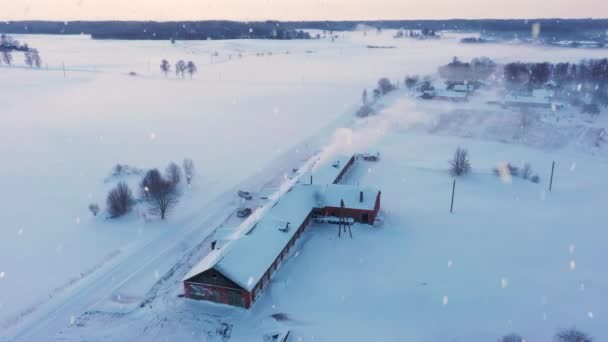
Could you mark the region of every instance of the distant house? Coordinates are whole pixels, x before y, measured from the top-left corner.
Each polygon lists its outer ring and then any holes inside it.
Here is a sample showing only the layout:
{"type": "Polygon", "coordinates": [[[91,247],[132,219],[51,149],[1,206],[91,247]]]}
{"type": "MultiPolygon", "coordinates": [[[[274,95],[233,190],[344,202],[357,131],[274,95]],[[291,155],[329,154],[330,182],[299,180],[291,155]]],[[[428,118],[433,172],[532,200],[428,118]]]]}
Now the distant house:
{"type": "Polygon", "coordinates": [[[431,99],[447,101],[456,102],[464,102],[468,101],[469,93],[465,92],[459,92],[452,90],[443,90],[439,89],[437,90],[425,91],[419,98],[426,99],[431,99]]]}
{"type": "Polygon", "coordinates": [[[337,184],[354,162],[354,157],[342,158],[338,161],[317,169],[311,177],[311,182],[307,184],[297,184],[280,198],[268,211],[246,234],[227,246],[213,250],[183,278],[185,296],[193,299],[206,300],[245,308],[249,308],[269,284],[271,278],[293,249],[296,242],[314,218],[320,218],[319,222],[331,222],[342,219],[346,222],[358,222],[373,225],[380,208],[380,190],[337,184]]]}
{"type": "Polygon", "coordinates": [[[541,108],[560,109],[564,107],[563,103],[558,101],[554,101],[552,97],[545,96],[545,93],[534,93],[530,96],[506,95],[502,103],[505,106],[517,107],[526,108],[541,108]]]}
{"type": "Polygon", "coordinates": [[[475,88],[473,84],[467,83],[465,84],[457,84],[452,87],[451,90],[455,92],[467,93],[471,93],[475,91],[475,88]]]}

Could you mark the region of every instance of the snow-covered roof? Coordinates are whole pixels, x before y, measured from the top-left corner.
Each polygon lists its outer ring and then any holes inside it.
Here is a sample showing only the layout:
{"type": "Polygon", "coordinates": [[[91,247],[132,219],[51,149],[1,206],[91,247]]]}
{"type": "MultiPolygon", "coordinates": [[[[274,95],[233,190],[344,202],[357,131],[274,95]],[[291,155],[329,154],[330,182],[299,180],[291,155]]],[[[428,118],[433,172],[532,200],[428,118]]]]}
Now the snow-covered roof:
{"type": "MultiPolygon", "coordinates": [[[[336,179],[341,172],[352,157],[347,155],[341,155],[332,158],[330,161],[324,163],[320,166],[313,169],[312,174],[313,180],[313,184],[333,184],[336,179]]],[[[303,183],[310,183],[310,177],[307,179],[303,179],[303,183]]]]}
{"type": "Polygon", "coordinates": [[[192,269],[183,279],[188,279],[213,267],[218,271],[247,291],[251,291],[276,259],[304,221],[314,208],[333,207],[340,207],[340,201],[344,200],[346,208],[369,210],[374,210],[378,190],[347,185],[333,184],[318,185],[298,184],[281,198],[255,226],[250,232],[232,243],[221,252],[215,251],[192,269]],[[360,201],[360,191],[363,191],[363,202],[360,201]],[[281,231],[286,227],[288,222],[290,228],[286,231],[281,231]]]}
{"type": "Polygon", "coordinates": [[[550,99],[538,96],[525,96],[507,95],[504,100],[507,103],[514,103],[533,104],[537,104],[550,105],[551,103],[550,99]]]}
{"type": "Polygon", "coordinates": [[[474,88],[472,85],[468,84],[457,84],[453,86],[452,90],[456,92],[468,92],[473,90],[474,88]]]}
{"type": "Polygon", "coordinates": [[[467,97],[467,93],[465,92],[460,92],[448,90],[435,90],[434,95],[434,96],[439,97],[454,98],[463,99],[467,97]]]}
{"type": "Polygon", "coordinates": [[[552,90],[546,89],[535,89],[532,91],[532,95],[533,97],[542,98],[550,98],[554,96],[554,92],[552,90]]]}

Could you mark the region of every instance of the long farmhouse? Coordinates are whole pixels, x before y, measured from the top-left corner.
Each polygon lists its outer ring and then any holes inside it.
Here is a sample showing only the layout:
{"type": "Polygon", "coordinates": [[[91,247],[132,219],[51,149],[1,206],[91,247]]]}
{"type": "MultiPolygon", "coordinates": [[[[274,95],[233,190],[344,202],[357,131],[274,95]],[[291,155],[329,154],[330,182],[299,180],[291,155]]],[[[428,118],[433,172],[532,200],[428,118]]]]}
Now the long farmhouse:
{"type": "Polygon", "coordinates": [[[342,179],[355,162],[355,156],[340,158],[334,162],[320,167],[312,173],[309,180],[303,180],[282,196],[274,206],[245,235],[228,246],[213,250],[183,278],[185,297],[249,308],[269,284],[271,278],[283,261],[290,253],[295,243],[309,225],[313,219],[328,217],[348,219],[352,221],[373,225],[380,208],[381,192],[375,189],[339,184],[342,179]]]}

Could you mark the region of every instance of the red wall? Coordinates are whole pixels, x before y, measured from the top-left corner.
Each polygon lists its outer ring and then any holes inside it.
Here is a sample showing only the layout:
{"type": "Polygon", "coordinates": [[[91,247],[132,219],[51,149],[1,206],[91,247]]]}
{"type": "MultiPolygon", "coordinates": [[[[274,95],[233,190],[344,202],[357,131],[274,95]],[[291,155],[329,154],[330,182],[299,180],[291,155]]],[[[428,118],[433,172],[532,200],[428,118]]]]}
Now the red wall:
{"type": "MultiPolygon", "coordinates": [[[[184,288],[185,296],[189,298],[198,299],[202,299],[215,302],[224,304],[228,304],[228,289],[205,284],[200,284],[188,282],[184,282],[184,288]],[[213,298],[209,296],[200,295],[194,291],[192,287],[198,287],[213,291],[219,294],[218,298],[213,298]]],[[[241,290],[241,296],[244,300],[245,308],[249,308],[251,305],[251,294],[245,290],[241,290]]]]}

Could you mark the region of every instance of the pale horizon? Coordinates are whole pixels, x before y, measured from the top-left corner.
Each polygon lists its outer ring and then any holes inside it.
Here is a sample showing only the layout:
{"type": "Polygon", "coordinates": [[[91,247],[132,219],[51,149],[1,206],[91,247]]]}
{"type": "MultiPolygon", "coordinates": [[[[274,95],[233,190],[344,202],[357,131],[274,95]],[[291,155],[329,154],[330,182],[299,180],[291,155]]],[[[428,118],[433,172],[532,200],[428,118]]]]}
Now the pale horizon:
{"type": "Polygon", "coordinates": [[[459,19],[531,19],[554,18],[570,19],[605,18],[608,11],[608,4],[603,0],[580,0],[575,8],[569,0],[555,0],[549,5],[543,1],[527,1],[523,0],[503,1],[464,0],[458,1],[438,0],[434,1],[414,0],[406,2],[395,0],[376,0],[372,2],[361,0],[322,0],[305,2],[290,0],[225,0],[220,3],[207,0],[176,0],[171,3],[158,1],[134,0],[128,2],[117,0],[58,0],[54,1],[42,0],[14,0],[4,5],[0,19],[6,21],[35,20],[53,20],[60,21],[83,20],[139,20],[143,21],[220,20],[251,21],[278,20],[284,21],[347,20],[359,21],[368,20],[436,20],[459,19]]]}

